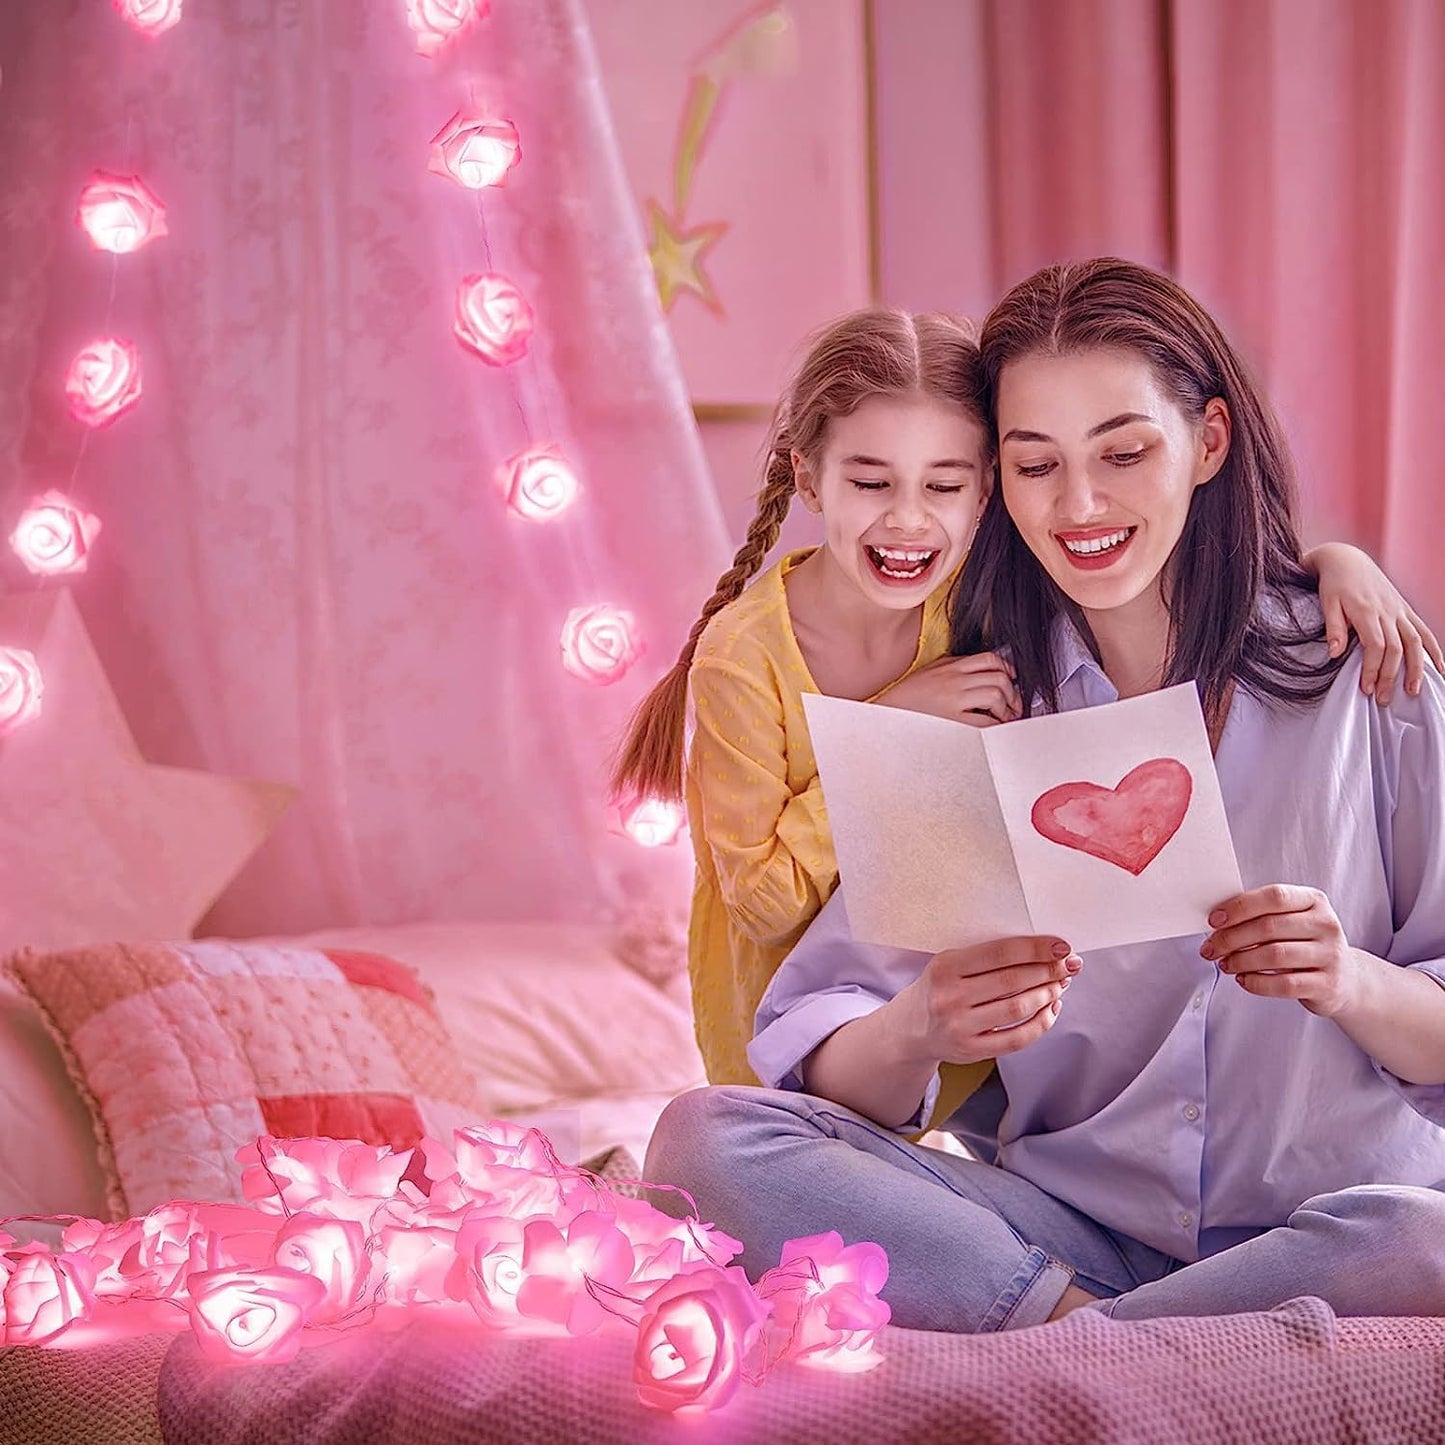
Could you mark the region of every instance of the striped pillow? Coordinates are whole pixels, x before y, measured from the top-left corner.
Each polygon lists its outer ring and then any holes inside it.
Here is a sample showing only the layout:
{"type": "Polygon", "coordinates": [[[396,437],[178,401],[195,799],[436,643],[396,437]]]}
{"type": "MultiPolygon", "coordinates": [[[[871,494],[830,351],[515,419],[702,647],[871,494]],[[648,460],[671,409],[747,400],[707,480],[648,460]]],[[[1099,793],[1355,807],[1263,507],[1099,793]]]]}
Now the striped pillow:
{"type": "Polygon", "coordinates": [[[43,1016],[92,1115],[113,1218],[126,1219],[175,1198],[220,1201],[241,1199],[235,1151],[259,1135],[336,1137],[407,1149],[426,1134],[449,1140],[453,1128],[484,1118],[486,1112],[427,991],[407,966],[380,955],[297,945],[208,939],[174,944],[85,946],[58,952],[19,951],[5,963],[6,971],[43,1016]]]}

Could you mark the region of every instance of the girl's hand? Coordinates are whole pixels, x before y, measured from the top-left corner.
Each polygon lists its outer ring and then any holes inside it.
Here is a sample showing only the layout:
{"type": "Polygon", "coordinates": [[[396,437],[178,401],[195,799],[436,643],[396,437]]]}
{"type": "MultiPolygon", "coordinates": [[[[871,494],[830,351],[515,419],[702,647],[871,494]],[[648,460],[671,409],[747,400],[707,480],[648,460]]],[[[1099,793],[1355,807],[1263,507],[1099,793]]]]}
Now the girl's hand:
{"type": "Polygon", "coordinates": [[[1304,564],[1317,574],[1330,654],[1337,657],[1344,649],[1348,631],[1355,631],[1363,650],[1361,690],[1383,706],[1391,700],[1403,660],[1406,675],[1405,690],[1412,696],[1420,693],[1426,654],[1439,672],[1445,672],[1445,659],[1435,635],[1409,605],[1390,580],[1366,553],[1346,543],[1325,543],[1305,555],[1304,564]]]}
{"type": "Polygon", "coordinates": [[[1367,956],[1352,948],[1326,895],[1311,888],[1276,883],[1239,894],[1209,914],[1212,931],[1199,950],[1202,957],[1216,961],[1222,972],[1233,976],[1249,993],[1262,997],[1297,999],[1311,1013],[1330,1018],[1352,1008],[1367,983],[1367,956]]]}
{"type": "Polygon", "coordinates": [[[965,657],[947,657],[935,661],[895,683],[879,697],[877,702],[986,727],[1018,718],[1023,712],[1011,665],[994,653],[983,653],[965,657]]]}
{"type": "Polygon", "coordinates": [[[1050,1029],[1059,1013],[1062,994],[1083,964],[1065,942],[1052,936],[1006,939],[934,955],[917,980],[900,992],[895,1002],[909,1013],[909,1032],[927,1058],[956,1063],[978,1062],[1023,1049],[1050,1029]]]}

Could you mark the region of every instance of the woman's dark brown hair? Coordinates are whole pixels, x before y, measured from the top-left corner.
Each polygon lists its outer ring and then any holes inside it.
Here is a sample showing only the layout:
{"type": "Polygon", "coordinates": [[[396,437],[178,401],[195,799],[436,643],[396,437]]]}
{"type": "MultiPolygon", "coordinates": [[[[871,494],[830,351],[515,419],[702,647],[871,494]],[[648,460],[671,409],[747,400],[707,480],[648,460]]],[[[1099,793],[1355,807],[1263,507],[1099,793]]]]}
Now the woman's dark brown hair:
{"type": "MultiPolygon", "coordinates": [[[[1233,423],[1228,454],[1218,474],[1194,491],[1183,531],[1162,581],[1172,624],[1164,685],[1195,680],[1210,724],[1219,722],[1231,682],[1264,699],[1300,705],[1323,697],[1343,660],[1301,655],[1301,646],[1323,639],[1323,627],[1296,615],[1298,594],[1317,591],[1317,579],[1303,566],[1295,516],[1295,472],[1282,429],[1242,361],[1207,312],[1176,281],[1145,266],[1112,257],[1045,268],[1013,288],[986,317],[980,343],[984,404],[996,422],[999,380],[1009,364],[1031,355],[1059,356],[1107,349],[1141,356],[1189,419],[1199,423],[1211,398],[1223,398],[1233,423]]],[[[1008,645],[1026,707],[1037,694],[1049,711],[1058,707],[1050,638],[1056,618],[1067,616],[1098,655],[1081,610],[1054,584],[1017,532],[997,486],[985,511],[954,600],[951,648],[960,656],[1008,645]]]]}

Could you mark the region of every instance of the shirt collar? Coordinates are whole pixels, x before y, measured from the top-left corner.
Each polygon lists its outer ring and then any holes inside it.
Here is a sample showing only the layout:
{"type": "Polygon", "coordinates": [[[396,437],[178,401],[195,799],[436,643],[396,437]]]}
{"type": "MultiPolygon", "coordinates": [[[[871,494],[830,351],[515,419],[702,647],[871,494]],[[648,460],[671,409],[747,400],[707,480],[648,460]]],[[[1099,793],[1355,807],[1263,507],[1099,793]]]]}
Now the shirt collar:
{"type": "Polygon", "coordinates": [[[1073,623],[1066,615],[1060,615],[1053,620],[1050,645],[1054,671],[1057,678],[1060,710],[1065,711],[1119,700],[1117,690],[1091,652],[1073,623]]]}

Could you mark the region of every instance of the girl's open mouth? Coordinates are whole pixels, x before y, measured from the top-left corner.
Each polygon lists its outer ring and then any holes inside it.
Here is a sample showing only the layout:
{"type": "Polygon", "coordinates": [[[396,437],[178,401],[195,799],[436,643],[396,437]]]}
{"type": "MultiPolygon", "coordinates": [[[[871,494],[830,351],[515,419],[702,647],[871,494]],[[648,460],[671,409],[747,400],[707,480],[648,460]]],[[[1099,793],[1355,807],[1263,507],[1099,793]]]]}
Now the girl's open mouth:
{"type": "Polygon", "coordinates": [[[928,576],[941,553],[936,549],[879,547],[865,545],[864,550],[875,574],[883,581],[894,584],[914,584],[928,576]]]}

